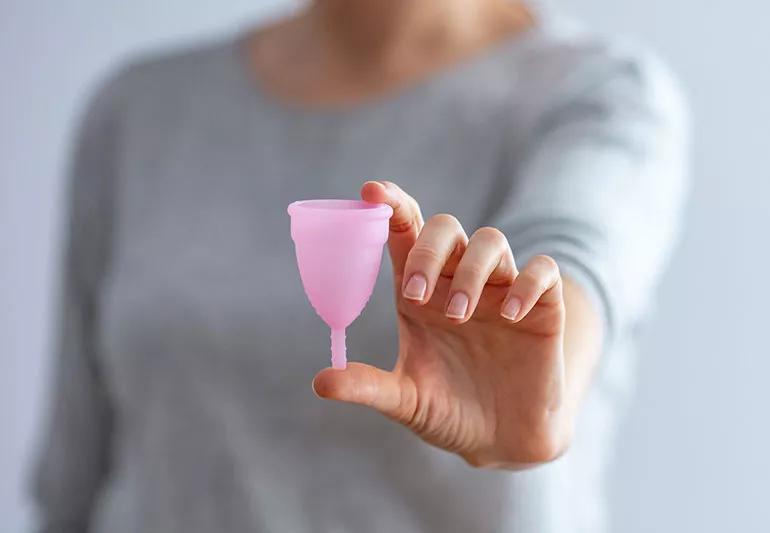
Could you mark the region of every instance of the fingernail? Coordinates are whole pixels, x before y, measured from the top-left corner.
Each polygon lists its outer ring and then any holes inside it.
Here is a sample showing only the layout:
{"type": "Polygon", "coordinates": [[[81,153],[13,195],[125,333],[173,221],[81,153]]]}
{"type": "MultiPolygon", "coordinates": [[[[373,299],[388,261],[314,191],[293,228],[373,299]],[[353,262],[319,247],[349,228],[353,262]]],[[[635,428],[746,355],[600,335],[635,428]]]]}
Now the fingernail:
{"type": "Polygon", "coordinates": [[[425,296],[427,288],[427,279],[421,274],[413,274],[402,291],[403,297],[407,299],[421,301],[425,296]]]}
{"type": "Polygon", "coordinates": [[[505,318],[509,320],[515,320],[521,308],[521,302],[519,298],[515,297],[510,297],[504,304],[501,311],[501,315],[505,318]]]}
{"type": "Polygon", "coordinates": [[[446,316],[457,319],[464,318],[468,307],[468,298],[463,292],[458,292],[451,298],[446,311],[446,316]]]}

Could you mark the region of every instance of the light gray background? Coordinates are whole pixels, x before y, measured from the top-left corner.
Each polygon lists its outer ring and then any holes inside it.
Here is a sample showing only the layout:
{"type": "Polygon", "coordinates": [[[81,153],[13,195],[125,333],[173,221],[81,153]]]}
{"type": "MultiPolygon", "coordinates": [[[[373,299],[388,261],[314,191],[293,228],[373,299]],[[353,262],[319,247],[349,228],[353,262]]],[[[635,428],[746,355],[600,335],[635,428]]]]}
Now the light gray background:
{"type": "MultiPolygon", "coordinates": [[[[770,175],[766,163],[770,150],[770,34],[765,25],[770,9],[761,0],[679,1],[562,0],[601,30],[632,35],[652,45],[674,66],[689,93],[695,118],[695,182],[686,231],[671,269],[662,286],[657,317],[645,338],[637,395],[624,427],[611,482],[614,531],[630,533],[680,531],[753,533],[770,531],[770,457],[770,386],[770,350],[766,345],[770,260],[770,175]]],[[[22,531],[28,528],[30,512],[21,488],[39,427],[48,367],[56,259],[60,242],[61,180],[71,129],[87,90],[114,61],[139,48],[182,42],[206,33],[226,31],[292,5],[288,0],[179,0],[126,2],[101,0],[1,0],[0,9],[0,403],[0,531],[22,531]]]]}

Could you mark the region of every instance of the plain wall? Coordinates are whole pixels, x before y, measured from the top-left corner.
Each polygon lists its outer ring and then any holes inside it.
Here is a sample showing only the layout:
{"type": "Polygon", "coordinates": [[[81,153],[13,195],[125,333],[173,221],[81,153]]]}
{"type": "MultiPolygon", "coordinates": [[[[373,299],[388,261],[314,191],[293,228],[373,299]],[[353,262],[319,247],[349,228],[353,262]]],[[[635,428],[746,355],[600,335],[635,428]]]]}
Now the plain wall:
{"type": "MultiPolygon", "coordinates": [[[[657,314],[644,339],[636,397],[623,427],[610,487],[615,532],[640,533],[653,531],[770,532],[767,480],[770,476],[770,386],[770,351],[765,342],[770,292],[770,207],[770,177],[765,160],[770,150],[770,35],[765,26],[770,7],[758,0],[740,0],[706,3],[699,0],[625,2],[614,0],[573,0],[568,7],[602,30],[632,35],[656,48],[676,69],[689,95],[695,120],[694,185],[685,234],[661,289],[657,314]]],[[[243,27],[248,21],[291,5],[286,0],[164,1],[71,0],[67,2],[4,0],[0,3],[0,365],[0,532],[28,530],[30,510],[22,489],[39,429],[50,356],[52,307],[60,242],[62,175],[73,125],[88,90],[112,63],[134,50],[185,41],[196,36],[243,27]]]]}

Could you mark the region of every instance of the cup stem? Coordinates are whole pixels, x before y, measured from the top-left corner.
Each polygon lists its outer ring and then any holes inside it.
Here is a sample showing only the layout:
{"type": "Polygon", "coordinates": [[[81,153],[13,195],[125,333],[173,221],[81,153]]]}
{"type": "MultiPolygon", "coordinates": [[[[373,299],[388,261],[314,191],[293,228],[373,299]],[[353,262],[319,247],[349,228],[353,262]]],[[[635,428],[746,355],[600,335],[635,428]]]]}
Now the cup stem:
{"type": "Polygon", "coordinates": [[[331,355],[332,368],[343,370],[346,368],[346,345],[345,341],[346,337],[345,333],[345,329],[331,329],[331,349],[332,357],[331,355]]]}

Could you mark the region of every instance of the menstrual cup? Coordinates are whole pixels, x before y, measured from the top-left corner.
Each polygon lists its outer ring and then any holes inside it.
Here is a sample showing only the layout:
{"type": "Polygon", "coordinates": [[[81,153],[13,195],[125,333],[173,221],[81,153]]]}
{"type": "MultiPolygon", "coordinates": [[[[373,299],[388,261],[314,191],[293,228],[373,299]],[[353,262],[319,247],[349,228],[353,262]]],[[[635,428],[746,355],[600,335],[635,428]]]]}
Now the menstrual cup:
{"type": "Polygon", "coordinates": [[[295,202],[288,206],[288,212],[291,218],[291,235],[294,242],[298,266],[305,293],[316,312],[331,329],[332,368],[346,369],[345,330],[360,314],[372,293],[381,262],[383,247],[388,238],[389,222],[393,210],[389,205],[352,200],[309,200],[295,202]]]}

